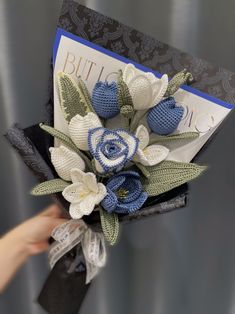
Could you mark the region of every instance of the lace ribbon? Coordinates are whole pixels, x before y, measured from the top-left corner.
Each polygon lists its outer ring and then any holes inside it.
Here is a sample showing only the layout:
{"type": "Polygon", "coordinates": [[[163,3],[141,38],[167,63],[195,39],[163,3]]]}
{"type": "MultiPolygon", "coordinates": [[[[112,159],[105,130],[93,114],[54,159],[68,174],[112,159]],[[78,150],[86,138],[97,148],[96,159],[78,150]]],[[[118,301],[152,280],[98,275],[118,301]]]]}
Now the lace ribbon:
{"type": "Polygon", "coordinates": [[[86,263],[86,268],[87,272],[86,277],[86,284],[88,284],[98,273],[100,269],[105,266],[106,262],[106,253],[105,242],[103,234],[92,231],[81,219],[77,220],[73,219],[57,227],[53,230],[51,236],[56,240],[51,246],[49,253],[49,262],[52,269],[57,261],[64,255],[77,245],[81,243],[82,248],[86,263]]]}

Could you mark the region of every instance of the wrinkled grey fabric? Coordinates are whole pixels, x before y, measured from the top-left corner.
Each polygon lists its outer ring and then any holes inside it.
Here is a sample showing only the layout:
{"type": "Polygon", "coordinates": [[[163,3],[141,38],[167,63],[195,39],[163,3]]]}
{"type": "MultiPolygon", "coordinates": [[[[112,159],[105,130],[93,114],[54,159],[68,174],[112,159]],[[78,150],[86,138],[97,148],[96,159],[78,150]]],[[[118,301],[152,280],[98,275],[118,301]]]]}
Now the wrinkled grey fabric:
{"type": "MultiPolygon", "coordinates": [[[[230,314],[234,313],[235,279],[234,275],[235,253],[233,248],[235,232],[234,185],[235,172],[233,162],[234,149],[233,138],[235,121],[233,114],[224,124],[222,129],[215,139],[201,155],[199,161],[211,165],[206,175],[190,185],[191,191],[189,204],[187,208],[162,216],[153,217],[123,226],[121,241],[115,248],[110,249],[109,262],[89,291],[80,314],[144,314],[230,314]]],[[[45,100],[47,91],[48,68],[50,61],[53,38],[62,0],[39,1],[33,0],[0,0],[0,36],[1,40],[0,53],[0,132],[3,133],[13,122],[18,122],[24,127],[39,122],[43,117],[43,109],[41,105],[45,100]]],[[[132,0],[127,1],[91,0],[86,2],[88,6],[134,27],[176,47],[235,71],[234,54],[235,49],[234,36],[234,21],[235,3],[231,0],[221,2],[212,0],[167,0],[163,1],[149,0],[142,1],[132,0]]],[[[50,202],[48,198],[35,199],[27,193],[36,181],[2,136],[0,142],[1,203],[0,218],[0,234],[36,213],[50,202]]],[[[44,314],[35,301],[48,272],[46,256],[32,258],[17,275],[7,290],[0,298],[0,314],[44,314]]]]}

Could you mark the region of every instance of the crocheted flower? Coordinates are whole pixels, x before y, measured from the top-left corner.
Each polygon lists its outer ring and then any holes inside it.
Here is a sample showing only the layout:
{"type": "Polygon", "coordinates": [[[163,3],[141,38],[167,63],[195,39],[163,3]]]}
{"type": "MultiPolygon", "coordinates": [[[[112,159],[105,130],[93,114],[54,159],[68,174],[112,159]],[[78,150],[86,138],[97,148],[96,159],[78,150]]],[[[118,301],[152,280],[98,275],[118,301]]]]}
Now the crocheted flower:
{"type": "Polygon", "coordinates": [[[163,100],[157,105],[148,112],[147,119],[148,124],[150,128],[154,133],[162,135],[167,135],[174,132],[177,128],[183,116],[184,110],[185,109],[181,106],[177,106],[175,100],[172,96],[163,100]]]}
{"type": "Polygon", "coordinates": [[[62,193],[64,198],[70,203],[69,213],[73,219],[80,219],[84,215],[89,215],[94,209],[96,205],[97,205],[103,200],[107,193],[105,186],[101,183],[97,183],[96,177],[94,173],[85,173],[78,169],[72,169],[71,174],[72,184],[65,188],[62,193]]]}
{"type": "Polygon", "coordinates": [[[155,145],[157,144],[149,145],[148,147],[149,141],[149,133],[146,127],[142,125],[141,125],[137,128],[135,136],[139,139],[139,145],[136,154],[134,157],[135,161],[140,163],[145,166],[152,166],[157,164],[165,160],[168,155],[169,151],[169,149],[161,145],[155,145]]]}
{"type": "Polygon", "coordinates": [[[101,204],[106,211],[110,213],[114,212],[119,213],[132,213],[141,208],[144,203],[148,197],[147,193],[143,191],[142,186],[140,181],[140,177],[138,173],[133,171],[125,171],[117,174],[110,179],[108,181],[106,185],[107,192],[107,196],[102,200],[101,204]]]}
{"type": "Polygon", "coordinates": [[[88,133],[89,129],[102,126],[100,120],[96,114],[92,112],[89,112],[88,114],[84,116],[84,117],[78,114],[72,118],[69,124],[69,132],[70,136],[73,141],[77,146],[79,149],[87,151],[89,150],[88,145],[88,133]]]}
{"type": "Polygon", "coordinates": [[[132,159],[136,152],[138,147],[138,140],[135,136],[130,134],[126,131],[122,129],[118,129],[112,131],[105,128],[99,127],[100,128],[89,129],[88,142],[90,152],[93,156],[95,161],[96,170],[100,173],[105,173],[113,171],[119,171],[128,161],[132,159]]]}
{"type": "Polygon", "coordinates": [[[98,81],[100,82],[97,82],[93,90],[92,95],[92,103],[93,107],[98,115],[99,116],[103,118],[108,119],[113,117],[119,114],[120,110],[118,100],[118,93],[117,86],[116,82],[108,83],[109,82],[104,82],[98,81]]]}
{"type": "Polygon", "coordinates": [[[127,85],[131,94],[134,107],[137,110],[145,110],[150,108],[156,105],[163,97],[167,89],[168,85],[168,78],[167,74],[163,75],[161,79],[156,78],[154,74],[150,72],[143,73],[136,69],[133,64],[127,64],[123,72],[123,79],[127,85]]]}
{"type": "Polygon", "coordinates": [[[66,147],[61,145],[60,147],[51,147],[49,150],[51,154],[51,160],[54,167],[60,178],[67,181],[71,181],[71,172],[70,174],[71,169],[75,168],[79,169],[83,171],[85,168],[85,164],[83,160],[80,156],[70,149],[66,147]]]}

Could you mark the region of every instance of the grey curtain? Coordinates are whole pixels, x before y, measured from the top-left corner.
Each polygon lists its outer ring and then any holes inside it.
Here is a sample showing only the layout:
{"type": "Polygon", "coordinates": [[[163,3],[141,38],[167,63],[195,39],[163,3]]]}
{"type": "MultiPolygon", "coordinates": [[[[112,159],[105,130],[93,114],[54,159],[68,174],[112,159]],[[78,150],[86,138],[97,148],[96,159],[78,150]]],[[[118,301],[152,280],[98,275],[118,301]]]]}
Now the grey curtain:
{"type": "MultiPolygon", "coordinates": [[[[211,165],[206,175],[190,185],[190,200],[187,208],[162,216],[156,216],[124,226],[119,244],[110,250],[108,265],[93,284],[82,307],[81,314],[144,314],[232,314],[235,310],[235,279],[234,275],[235,255],[233,244],[235,234],[234,183],[235,171],[233,154],[234,119],[234,114],[225,123],[216,138],[200,156],[200,162],[211,165]]],[[[43,120],[43,110],[42,105],[46,98],[48,72],[55,29],[62,0],[0,0],[0,131],[1,135],[14,122],[18,122],[25,127],[43,120]]],[[[234,23],[235,3],[231,0],[221,2],[212,0],[144,0],[115,1],[105,0],[85,0],[88,6],[123,22],[174,46],[235,71],[234,54],[235,50],[234,33],[234,23]]],[[[1,234],[37,212],[49,203],[49,198],[39,199],[29,196],[28,192],[35,182],[34,178],[1,136],[0,141],[1,206],[0,215],[0,230],[1,234]]],[[[17,275],[6,292],[0,298],[0,314],[40,314],[44,313],[34,301],[49,271],[46,256],[33,257],[17,275]]]]}

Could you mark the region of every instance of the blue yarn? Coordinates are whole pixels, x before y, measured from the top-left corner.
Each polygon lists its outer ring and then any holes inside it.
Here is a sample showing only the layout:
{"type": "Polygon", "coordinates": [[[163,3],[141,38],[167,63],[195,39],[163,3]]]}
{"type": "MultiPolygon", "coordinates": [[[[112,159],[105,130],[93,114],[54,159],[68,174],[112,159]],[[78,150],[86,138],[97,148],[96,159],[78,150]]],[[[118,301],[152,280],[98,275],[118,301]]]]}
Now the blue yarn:
{"type": "Polygon", "coordinates": [[[184,110],[185,109],[181,106],[176,106],[176,103],[174,97],[170,97],[163,100],[156,105],[156,106],[149,110],[147,117],[147,121],[150,128],[154,133],[161,135],[167,135],[174,132],[177,128],[183,116],[184,110]]]}
{"type": "Polygon", "coordinates": [[[149,195],[145,192],[143,192],[139,174],[133,171],[123,171],[109,179],[106,185],[107,192],[107,196],[102,200],[101,204],[106,211],[110,213],[115,212],[121,214],[132,213],[141,208],[149,195]],[[119,196],[119,191],[123,191],[126,193],[124,197],[119,196]]]}
{"type": "Polygon", "coordinates": [[[98,81],[100,82],[97,82],[93,90],[92,95],[92,104],[94,109],[98,115],[99,116],[106,119],[112,118],[119,114],[120,110],[119,104],[118,101],[118,93],[116,81],[109,84],[108,82],[104,82],[98,81]]]}

